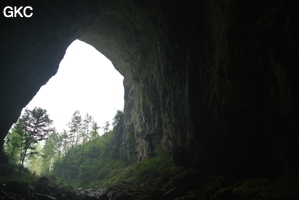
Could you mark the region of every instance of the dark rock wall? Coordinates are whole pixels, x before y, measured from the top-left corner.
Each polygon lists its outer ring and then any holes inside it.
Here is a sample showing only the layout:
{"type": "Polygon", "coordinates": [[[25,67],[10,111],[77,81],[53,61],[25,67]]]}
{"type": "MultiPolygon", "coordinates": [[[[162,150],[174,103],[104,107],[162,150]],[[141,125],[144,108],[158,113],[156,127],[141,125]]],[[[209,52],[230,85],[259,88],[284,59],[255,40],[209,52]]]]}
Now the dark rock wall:
{"type": "Polygon", "coordinates": [[[198,95],[190,99],[191,117],[195,122],[195,135],[199,144],[198,164],[203,170],[215,173],[227,173],[238,176],[278,176],[284,173],[298,172],[298,119],[298,94],[296,78],[298,70],[298,16],[295,10],[299,5],[278,1],[206,1],[206,11],[204,19],[206,23],[206,33],[197,41],[207,48],[198,51],[199,68],[192,71],[199,76],[191,76],[191,96],[198,90],[198,95]]]}
{"type": "MultiPolygon", "coordinates": [[[[74,40],[78,38],[92,45],[111,60],[117,70],[124,76],[125,100],[125,110],[119,133],[118,150],[129,158],[136,155],[140,160],[153,156],[162,150],[171,151],[178,146],[185,146],[194,165],[203,174],[222,174],[242,177],[251,176],[277,176],[298,172],[299,141],[298,130],[298,92],[297,87],[298,63],[298,7],[296,3],[276,1],[221,1],[217,0],[187,1],[171,0],[155,1],[103,0],[101,1],[85,1],[81,4],[77,1],[46,1],[33,3],[35,17],[28,19],[9,19],[1,18],[1,28],[0,119],[1,138],[4,137],[12,123],[16,121],[21,110],[56,71],[68,45],[74,40]]],[[[21,4],[26,1],[9,1],[10,5],[21,4]]],[[[1,9],[8,3],[3,1],[1,9]]]]}

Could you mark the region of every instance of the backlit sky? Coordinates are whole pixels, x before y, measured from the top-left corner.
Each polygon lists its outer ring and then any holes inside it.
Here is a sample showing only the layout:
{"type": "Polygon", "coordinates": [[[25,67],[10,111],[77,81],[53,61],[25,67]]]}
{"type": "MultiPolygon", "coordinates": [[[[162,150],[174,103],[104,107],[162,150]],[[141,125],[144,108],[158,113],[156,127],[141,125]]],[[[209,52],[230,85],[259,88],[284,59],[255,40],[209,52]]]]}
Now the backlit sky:
{"type": "Polygon", "coordinates": [[[76,40],[69,46],[63,59],[60,64],[57,74],[50,79],[46,85],[42,86],[37,94],[27,106],[28,109],[32,109],[36,106],[47,110],[50,118],[54,121],[54,125],[59,133],[64,129],[62,128],[68,129],[66,125],[71,119],[73,113],[77,110],[79,110],[83,118],[87,112],[94,117],[95,122],[97,122],[99,126],[103,125],[105,121],[111,121],[118,109],[123,110],[124,100],[123,78],[108,59],[91,46],[81,41],[76,40]]]}

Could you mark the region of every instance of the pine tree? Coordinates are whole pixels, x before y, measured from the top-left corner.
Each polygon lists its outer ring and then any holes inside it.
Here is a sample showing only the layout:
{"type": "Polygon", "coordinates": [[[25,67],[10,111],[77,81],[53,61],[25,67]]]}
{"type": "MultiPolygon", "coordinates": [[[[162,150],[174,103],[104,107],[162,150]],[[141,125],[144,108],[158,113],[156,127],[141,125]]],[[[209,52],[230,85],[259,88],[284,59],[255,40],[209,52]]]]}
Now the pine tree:
{"type": "Polygon", "coordinates": [[[51,166],[53,162],[55,162],[56,159],[58,154],[59,149],[58,147],[59,143],[59,139],[60,139],[58,134],[55,129],[52,132],[46,140],[45,143],[43,150],[43,154],[44,160],[43,158],[44,166],[44,172],[50,172],[51,170],[51,166]]]}
{"type": "Polygon", "coordinates": [[[69,133],[65,130],[64,129],[61,135],[60,134],[60,139],[62,144],[61,145],[61,149],[62,155],[64,155],[65,156],[68,150],[71,146],[69,137],[69,133]]]}
{"type": "Polygon", "coordinates": [[[37,149],[34,151],[38,152],[38,155],[37,155],[30,157],[29,161],[30,163],[30,171],[37,175],[40,175],[42,171],[42,166],[43,162],[42,158],[41,154],[42,156],[42,148],[40,144],[41,143],[36,143],[35,148],[37,149]]]}
{"type": "Polygon", "coordinates": [[[23,168],[23,164],[25,159],[27,155],[32,154],[30,155],[36,154],[34,144],[42,140],[49,134],[52,129],[51,124],[52,126],[52,121],[49,117],[46,110],[44,109],[36,107],[32,110],[25,109],[25,112],[19,120],[22,128],[24,132],[22,138],[23,144],[21,147],[21,154],[20,163],[19,174],[23,168]]]}
{"type": "Polygon", "coordinates": [[[117,110],[117,114],[116,112],[114,119],[113,117],[113,122],[112,123],[113,127],[116,127],[119,123],[123,115],[123,111],[119,110],[117,110]]]}
{"type": "Polygon", "coordinates": [[[92,123],[91,134],[90,132],[91,136],[91,140],[93,141],[93,147],[95,144],[96,139],[99,137],[98,129],[102,128],[100,127],[98,127],[96,122],[93,121],[92,123]]]}
{"type": "Polygon", "coordinates": [[[70,130],[69,133],[68,137],[70,140],[72,150],[74,150],[76,155],[76,149],[80,141],[80,134],[82,130],[82,118],[79,110],[78,110],[76,111],[75,111],[72,117],[71,122],[70,122],[67,124],[70,130]]]}
{"type": "Polygon", "coordinates": [[[103,128],[104,133],[107,133],[109,131],[109,127],[110,125],[109,121],[106,121],[103,128]]]}
{"type": "Polygon", "coordinates": [[[87,112],[83,121],[83,123],[81,137],[83,139],[83,143],[85,151],[87,151],[87,143],[89,139],[90,135],[89,133],[90,131],[90,125],[93,120],[93,118],[94,117],[90,116],[87,112]]]}
{"type": "Polygon", "coordinates": [[[24,132],[22,128],[19,119],[18,121],[13,127],[11,131],[11,133],[10,131],[5,139],[5,150],[7,153],[10,159],[10,162],[15,163],[20,159],[20,150],[22,146],[22,139],[24,132]]]}

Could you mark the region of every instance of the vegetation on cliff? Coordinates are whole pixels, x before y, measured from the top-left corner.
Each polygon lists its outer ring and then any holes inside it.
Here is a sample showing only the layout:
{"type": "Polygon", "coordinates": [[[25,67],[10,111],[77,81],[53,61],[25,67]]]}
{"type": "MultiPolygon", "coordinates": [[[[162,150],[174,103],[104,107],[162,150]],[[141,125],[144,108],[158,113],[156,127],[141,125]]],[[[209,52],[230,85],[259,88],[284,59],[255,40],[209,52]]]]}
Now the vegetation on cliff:
{"type": "MultiPolygon", "coordinates": [[[[33,174],[42,175],[54,175],[59,178],[56,183],[72,185],[76,187],[91,187],[103,185],[113,185],[120,181],[133,181],[137,186],[141,184],[145,177],[164,172],[172,173],[181,168],[172,165],[172,158],[170,154],[162,151],[156,156],[147,160],[137,163],[137,157],[132,155],[130,161],[123,155],[118,152],[117,145],[117,128],[123,115],[122,111],[117,111],[112,123],[113,129],[109,129],[110,124],[107,122],[103,125],[102,129],[104,133],[100,136],[99,131],[100,128],[87,113],[83,119],[79,111],[75,111],[68,125],[68,129],[63,131],[62,133],[58,133],[54,128],[48,136],[43,144],[36,143],[30,152],[36,152],[32,156],[27,158],[25,162],[33,174]]],[[[17,162],[20,158],[21,149],[18,143],[20,140],[19,136],[22,131],[22,127],[17,122],[13,127],[6,140],[6,152],[11,159],[10,163],[17,167],[17,162]]],[[[155,175],[150,184],[153,185],[159,182],[159,177],[155,175]]]]}

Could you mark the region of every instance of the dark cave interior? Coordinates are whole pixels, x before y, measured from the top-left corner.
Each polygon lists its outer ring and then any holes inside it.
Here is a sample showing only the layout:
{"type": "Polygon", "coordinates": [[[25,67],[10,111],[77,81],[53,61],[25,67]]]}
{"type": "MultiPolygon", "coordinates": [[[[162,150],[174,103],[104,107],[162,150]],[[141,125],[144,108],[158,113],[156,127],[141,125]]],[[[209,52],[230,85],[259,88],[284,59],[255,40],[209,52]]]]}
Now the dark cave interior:
{"type": "MultiPolygon", "coordinates": [[[[204,0],[196,1],[164,0],[142,1],[128,0],[70,1],[55,1],[45,0],[32,2],[33,14],[32,18],[0,18],[0,70],[0,134],[1,144],[12,124],[18,119],[21,111],[39,90],[57,71],[59,64],[71,42],[78,39],[90,44],[112,61],[116,69],[124,76],[125,100],[123,127],[119,137],[123,142],[119,147],[119,153],[126,155],[136,154],[140,161],[147,158],[162,148],[170,152],[180,145],[186,148],[193,167],[198,169],[201,174],[216,174],[239,177],[279,177],[299,172],[299,136],[298,132],[299,116],[298,64],[299,28],[298,4],[294,1],[234,1],[204,0]],[[136,135],[134,141],[129,141],[126,130],[136,135]],[[134,142],[133,148],[124,144],[127,142],[134,142]]],[[[25,5],[27,1],[17,0],[10,0],[9,5],[25,5]]],[[[1,1],[1,9],[8,5],[8,1],[1,1]]]]}

